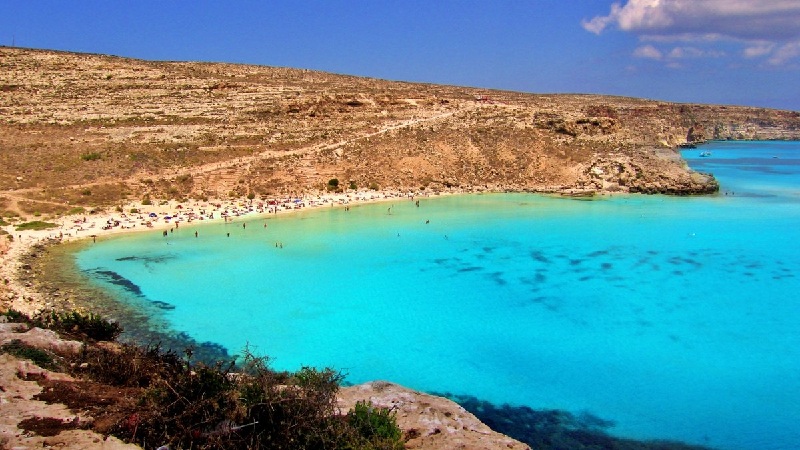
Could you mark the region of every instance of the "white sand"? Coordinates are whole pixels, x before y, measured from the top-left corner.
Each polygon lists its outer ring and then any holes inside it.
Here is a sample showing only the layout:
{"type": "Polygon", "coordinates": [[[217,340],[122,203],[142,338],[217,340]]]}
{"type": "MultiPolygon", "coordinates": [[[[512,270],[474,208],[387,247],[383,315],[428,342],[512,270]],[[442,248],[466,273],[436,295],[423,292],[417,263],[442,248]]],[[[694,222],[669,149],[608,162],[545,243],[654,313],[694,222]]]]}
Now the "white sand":
{"type": "MultiPolygon", "coordinates": [[[[4,243],[0,248],[0,304],[33,316],[47,307],[47,300],[42,294],[35,291],[31,285],[26,285],[18,279],[18,272],[21,268],[20,258],[30,251],[31,247],[37,243],[55,240],[66,242],[91,239],[97,239],[121,233],[167,230],[171,228],[225,221],[240,221],[245,218],[257,219],[278,214],[284,214],[312,208],[342,206],[400,199],[411,200],[441,193],[385,191],[360,191],[347,193],[307,195],[297,197],[279,197],[267,200],[250,200],[244,199],[179,202],[175,201],[153,201],[153,205],[144,205],[140,202],[131,202],[121,207],[122,211],[103,210],[95,213],[66,216],[50,221],[61,226],[45,230],[16,231],[14,225],[3,226],[13,237],[13,241],[4,243]]],[[[463,193],[460,191],[453,191],[446,194],[463,193]]]]}

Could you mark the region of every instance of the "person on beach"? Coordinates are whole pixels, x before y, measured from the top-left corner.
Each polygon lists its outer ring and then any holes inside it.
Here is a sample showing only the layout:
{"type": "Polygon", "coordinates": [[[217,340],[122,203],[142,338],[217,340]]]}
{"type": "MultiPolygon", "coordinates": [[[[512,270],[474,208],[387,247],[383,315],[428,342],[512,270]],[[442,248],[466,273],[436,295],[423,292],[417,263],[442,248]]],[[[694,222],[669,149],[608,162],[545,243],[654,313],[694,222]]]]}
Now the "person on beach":
{"type": "Polygon", "coordinates": [[[198,233],[196,230],[195,233],[194,232],[196,239],[198,237],[198,233]]]}

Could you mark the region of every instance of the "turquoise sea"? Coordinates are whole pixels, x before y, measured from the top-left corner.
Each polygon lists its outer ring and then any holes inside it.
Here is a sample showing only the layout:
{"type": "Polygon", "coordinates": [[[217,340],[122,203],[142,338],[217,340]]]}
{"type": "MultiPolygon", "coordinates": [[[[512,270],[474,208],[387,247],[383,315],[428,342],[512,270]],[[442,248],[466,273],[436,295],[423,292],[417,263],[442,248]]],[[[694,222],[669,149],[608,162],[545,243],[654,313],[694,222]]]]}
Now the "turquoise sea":
{"type": "Polygon", "coordinates": [[[683,153],[695,170],[714,173],[721,184],[720,195],[698,197],[608,195],[591,201],[529,194],[491,194],[420,198],[419,206],[408,200],[340,208],[323,208],[269,218],[240,218],[232,224],[184,225],[165,238],[159,230],[100,241],[75,255],[78,268],[100,287],[199,342],[214,342],[237,354],[247,345],[271,358],[273,368],[293,370],[305,365],[342,369],[352,384],[382,378],[419,390],[469,395],[492,403],[564,410],[612,422],[610,434],[641,439],[672,439],[726,449],[794,449],[800,441],[800,163],[800,142],[715,142],[683,153]]]}

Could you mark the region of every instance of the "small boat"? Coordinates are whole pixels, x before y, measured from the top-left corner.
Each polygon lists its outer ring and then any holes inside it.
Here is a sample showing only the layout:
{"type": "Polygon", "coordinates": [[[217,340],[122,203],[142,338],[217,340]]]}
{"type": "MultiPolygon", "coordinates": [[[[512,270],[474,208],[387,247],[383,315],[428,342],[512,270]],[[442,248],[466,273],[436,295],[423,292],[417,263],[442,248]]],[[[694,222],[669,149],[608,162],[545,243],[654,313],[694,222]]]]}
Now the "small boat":
{"type": "Polygon", "coordinates": [[[703,151],[705,152],[701,152],[699,156],[702,157],[710,157],[712,155],[711,152],[707,151],[703,151]]]}

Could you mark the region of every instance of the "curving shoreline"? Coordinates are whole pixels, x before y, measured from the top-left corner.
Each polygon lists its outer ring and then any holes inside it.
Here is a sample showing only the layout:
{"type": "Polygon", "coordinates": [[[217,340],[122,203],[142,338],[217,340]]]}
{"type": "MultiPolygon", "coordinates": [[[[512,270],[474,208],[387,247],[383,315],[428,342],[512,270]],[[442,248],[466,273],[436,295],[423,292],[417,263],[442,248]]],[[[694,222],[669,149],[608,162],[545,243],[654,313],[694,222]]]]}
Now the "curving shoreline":
{"type": "Polygon", "coordinates": [[[0,242],[0,274],[3,284],[1,300],[4,306],[31,315],[53,308],[45,293],[37,291],[35,284],[20,277],[20,272],[30,270],[30,265],[23,261],[37,246],[84,242],[105,238],[126,233],[163,232],[175,227],[193,227],[214,223],[253,220],[323,207],[343,207],[384,201],[411,200],[428,197],[479,192],[460,189],[438,193],[387,191],[370,191],[334,194],[323,193],[281,197],[271,200],[250,200],[246,199],[179,202],[175,201],[155,202],[149,205],[138,202],[127,203],[120,211],[97,211],[93,214],[80,214],[60,217],[55,221],[59,226],[44,230],[32,230],[16,231],[13,224],[5,227],[14,240],[0,242]]]}

